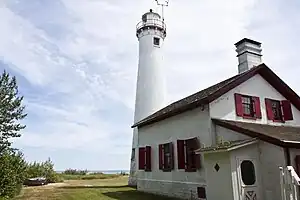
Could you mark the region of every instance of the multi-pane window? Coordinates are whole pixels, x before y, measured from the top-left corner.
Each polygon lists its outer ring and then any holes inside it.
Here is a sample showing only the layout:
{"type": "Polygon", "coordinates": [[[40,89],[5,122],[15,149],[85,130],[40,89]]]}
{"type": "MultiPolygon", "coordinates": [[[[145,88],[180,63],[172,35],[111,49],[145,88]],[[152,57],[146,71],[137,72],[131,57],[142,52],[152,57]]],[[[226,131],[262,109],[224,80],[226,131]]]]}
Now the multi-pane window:
{"type": "Polygon", "coordinates": [[[242,101],[243,111],[244,115],[254,117],[255,111],[254,101],[253,101],[251,96],[247,96],[243,95],[242,97],[242,101]]]}
{"type": "Polygon", "coordinates": [[[282,120],[282,114],[280,101],[277,101],[273,100],[272,103],[272,109],[273,115],[275,120],[282,120]]]}
{"type": "Polygon", "coordinates": [[[235,93],[234,95],[235,97],[236,115],[245,118],[255,119],[259,119],[261,118],[261,114],[260,101],[259,97],[252,96],[235,93]]]}
{"type": "Polygon", "coordinates": [[[285,122],[283,121],[293,120],[293,116],[292,112],[291,103],[287,100],[282,100],[282,101],[271,99],[266,98],[265,101],[267,117],[268,120],[272,120],[276,122],[285,122]]]}
{"type": "Polygon", "coordinates": [[[200,156],[199,154],[195,154],[195,149],[196,151],[199,147],[200,149],[200,144],[198,138],[190,138],[192,139],[182,140],[177,140],[177,147],[178,165],[178,169],[185,169],[185,171],[190,172],[194,172],[201,168],[201,163],[200,156]]]}
{"type": "Polygon", "coordinates": [[[174,169],[174,158],[173,147],[173,143],[168,143],[164,144],[160,144],[159,147],[159,169],[162,169],[164,171],[172,171],[170,170],[174,169]]]}
{"type": "Polygon", "coordinates": [[[171,158],[172,160],[171,156],[171,152],[170,151],[171,145],[167,144],[165,144],[164,147],[164,165],[169,166],[171,166],[171,158]]]}

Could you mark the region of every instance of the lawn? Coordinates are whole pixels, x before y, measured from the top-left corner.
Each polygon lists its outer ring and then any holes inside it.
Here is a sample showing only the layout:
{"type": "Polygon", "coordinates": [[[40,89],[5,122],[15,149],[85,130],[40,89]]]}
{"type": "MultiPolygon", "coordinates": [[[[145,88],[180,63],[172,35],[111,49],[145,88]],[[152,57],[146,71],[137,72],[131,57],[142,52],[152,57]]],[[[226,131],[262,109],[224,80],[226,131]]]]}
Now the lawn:
{"type": "Polygon", "coordinates": [[[126,177],[122,177],[107,179],[81,180],[68,180],[63,183],[58,183],[58,184],[36,187],[28,187],[24,188],[20,196],[14,199],[17,200],[154,200],[169,200],[172,198],[160,197],[136,191],[136,189],[132,188],[126,186],[128,177],[124,176],[126,177]]]}

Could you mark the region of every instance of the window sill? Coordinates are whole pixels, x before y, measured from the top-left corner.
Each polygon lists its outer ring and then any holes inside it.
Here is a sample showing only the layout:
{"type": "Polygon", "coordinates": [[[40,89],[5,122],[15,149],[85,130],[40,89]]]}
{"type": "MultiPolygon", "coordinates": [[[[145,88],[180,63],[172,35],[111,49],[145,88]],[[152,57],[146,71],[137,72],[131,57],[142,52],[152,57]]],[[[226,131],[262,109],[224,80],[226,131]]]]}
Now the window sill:
{"type": "Polygon", "coordinates": [[[254,116],[250,116],[244,115],[243,116],[242,115],[243,119],[249,119],[253,120],[260,119],[254,116]]]}
{"type": "Polygon", "coordinates": [[[193,169],[185,169],[185,172],[197,172],[197,169],[195,168],[191,168],[193,169]]]}
{"type": "Polygon", "coordinates": [[[278,120],[274,119],[271,121],[281,123],[285,123],[285,121],[283,120],[278,120]]]}

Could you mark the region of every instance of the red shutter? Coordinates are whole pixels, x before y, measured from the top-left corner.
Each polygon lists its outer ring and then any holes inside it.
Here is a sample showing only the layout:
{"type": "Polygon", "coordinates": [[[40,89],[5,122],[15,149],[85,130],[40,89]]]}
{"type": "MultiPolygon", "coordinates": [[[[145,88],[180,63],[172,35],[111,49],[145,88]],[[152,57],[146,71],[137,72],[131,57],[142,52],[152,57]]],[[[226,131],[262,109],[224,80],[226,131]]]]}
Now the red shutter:
{"type": "Polygon", "coordinates": [[[146,161],[145,166],[145,171],[151,171],[151,146],[146,146],[146,153],[145,154],[146,156],[145,163],[146,161]]]}
{"type": "Polygon", "coordinates": [[[193,144],[194,146],[194,150],[193,154],[195,157],[195,161],[196,169],[201,169],[202,165],[201,167],[201,155],[199,154],[195,154],[195,150],[199,149],[201,146],[199,141],[198,138],[194,138],[193,144]]]}
{"type": "Polygon", "coordinates": [[[191,165],[192,157],[191,152],[191,148],[190,150],[191,146],[191,139],[188,139],[187,141],[186,139],[185,146],[186,144],[185,149],[185,153],[186,161],[185,170],[187,171],[191,171],[192,166],[191,165]]]}
{"type": "Polygon", "coordinates": [[[171,164],[170,168],[171,170],[174,169],[174,146],[172,142],[170,144],[169,142],[170,156],[170,164],[171,164]]]}
{"type": "Polygon", "coordinates": [[[272,109],[272,100],[271,99],[267,99],[266,97],[265,101],[266,109],[267,119],[269,120],[273,120],[274,118],[273,112],[272,109]]]}
{"type": "Polygon", "coordinates": [[[296,172],[298,175],[299,177],[300,175],[300,155],[296,155],[295,158],[296,172]]]}
{"type": "Polygon", "coordinates": [[[163,155],[164,157],[163,152],[163,146],[161,143],[159,146],[159,169],[163,169],[163,155]]]}
{"type": "Polygon", "coordinates": [[[285,100],[281,101],[281,102],[283,114],[283,117],[285,121],[289,120],[293,120],[293,116],[291,106],[291,104],[288,100],[285,100]]]}
{"type": "Polygon", "coordinates": [[[139,168],[140,170],[144,170],[145,168],[145,148],[144,147],[140,147],[139,150],[139,168]]]}
{"type": "Polygon", "coordinates": [[[240,94],[235,93],[234,95],[235,97],[235,102],[236,112],[237,116],[243,116],[243,112],[242,99],[242,95],[240,94]]]}
{"type": "Polygon", "coordinates": [[[185,160],[184,145],[184,140],[177,140],[177,149],[178,169],[185,169],[185,160]]]}
{"type": "Polygon", "coordinates": [[[260,98],[258,97],[252,97],[254,102],[255,112],[255,114],[256,118],[261,119],[262,118],[261,111],[260,102],[260,98]]]}
{"type": "Polygon", "coordinates": [[[195,154],[196,164],[196,169],[201,169],[202,165],[201,164],[201,155],[199,154],[195,154]]]}
{"type": "Polygon", "coordinates": [[[189,172],[196,171],[196,169],[197,169],[201,168],[200,157],[200,155],[196,155],[194,151],[200,148],[200,143],[197,137],[194,138],[186,140],[186,156],[187,160],[186,171],[191,171],[189,172]]]}

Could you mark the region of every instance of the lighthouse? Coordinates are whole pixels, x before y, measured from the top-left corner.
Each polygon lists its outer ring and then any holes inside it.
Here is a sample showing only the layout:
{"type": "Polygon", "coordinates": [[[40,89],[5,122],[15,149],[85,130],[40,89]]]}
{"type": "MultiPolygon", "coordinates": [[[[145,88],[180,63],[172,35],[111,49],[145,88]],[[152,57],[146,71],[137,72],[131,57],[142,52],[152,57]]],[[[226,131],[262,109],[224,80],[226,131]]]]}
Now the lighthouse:
{"type": "MultiPolygon", "coordinates": [[[[165,83],[163,71],[163,47],[166,36],[166,26],[161,16],[151,10],[143,15],[142,16],[142,20],[136,25],[136,33],[139,43],[139,54],[138,69],[136,91],[134,118],[134,123],[139,121],[154,113],[165,106],[166,106],[165,95],[166,95],[165,88],[165,83]]],[[[138,160],[138,129],[134,127],[133,132],[132,151],[131,155],[130,174],[128,184],[132,186],[137,186],[138,160]]]]}

